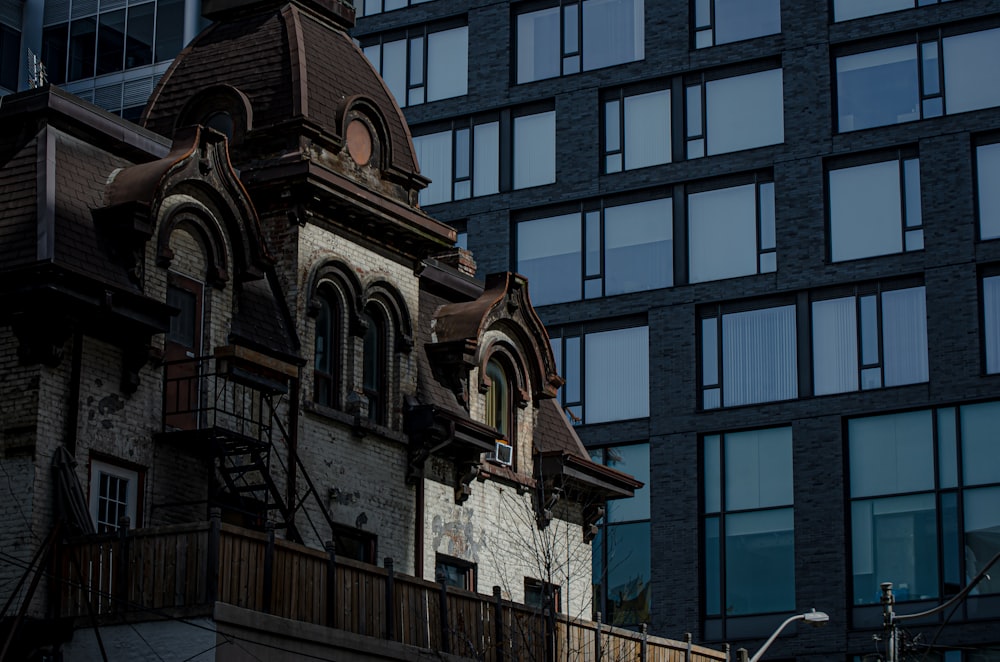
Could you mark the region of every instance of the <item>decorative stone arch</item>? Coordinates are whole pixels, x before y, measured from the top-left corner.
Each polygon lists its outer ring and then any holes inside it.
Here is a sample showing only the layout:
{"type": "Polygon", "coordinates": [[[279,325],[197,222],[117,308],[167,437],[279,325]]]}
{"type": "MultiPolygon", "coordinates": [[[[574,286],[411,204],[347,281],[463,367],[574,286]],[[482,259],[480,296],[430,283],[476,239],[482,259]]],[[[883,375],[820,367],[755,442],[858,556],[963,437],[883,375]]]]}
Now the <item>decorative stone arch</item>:
{"type": "Polygon", "coordinates": [[[225,135],[231,145],[237,145],[241,143],[248,132],[253,129],[253,111],[249,98],[237,88],[227,84],[219,84],[201,90],[187,101],[178,115],[174,127],[174,132],[181,128],[192,125],[202,125],[221,132],[225,135]]]}
{"type": "Polygon", "coordinates": [[[229,262],[226,247],[226,234],[217,217],[199,200],[185,194],[176,194],[165,199],[159,209],[160,216],[156,255],[158,266],[169,268],[175,256],[170,246],[170,239],[176,230],[184,229],[199,239],[205,249],[206,269],[206,282],[221,290],[229,279],[229,262]]]}
{"type": "Polygon", "coordinates": [[[356,95],[347,99],[340,114],[337,118],[337,133],[343,137],[344,147],[359,166],[365,166],[383,170],[392,163],[393,147],[387,122],[375,102],[363,96],[356,95]],[[369,148],[369,158],[365,159],[358,152],[359,141],[362,137],[362,130],[367,130],[370,141],[369,148]]]}
{"type": "Polygon", "coordinates": [[[351,267],[338,259],[331,258],[319,262],[310,269],[307,282],[306,314],[314,318],[319,312],[319,297],[323,295],[323,291],[332,288],[339,298],[349,325],[350,334],[356,336],[364,334],[362,316],[364,301],[362,297],[363,289],[360,281],[351,267]]]}
{"type": "Polygon", "coordinates": [[[412,322],[407,305],[399,291],[389,282],[382,280],[376,280],[367,285],[362,296],[362,311],[370,305],[376,303],[385,309],[388,316],[388,321],[393,328],[394,346],[393,350],[397,353],[410,353],[414,345],[412,322]]]}

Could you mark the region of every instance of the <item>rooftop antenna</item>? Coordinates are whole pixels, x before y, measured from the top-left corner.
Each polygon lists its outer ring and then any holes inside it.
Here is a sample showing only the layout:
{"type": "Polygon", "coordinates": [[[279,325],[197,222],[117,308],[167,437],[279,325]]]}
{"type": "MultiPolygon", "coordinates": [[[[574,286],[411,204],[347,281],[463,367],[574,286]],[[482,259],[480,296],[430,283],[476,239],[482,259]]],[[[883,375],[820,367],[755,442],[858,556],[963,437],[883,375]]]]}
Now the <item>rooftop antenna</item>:
{"type": "Polygon", "coordinates": [[[28,80],[28,86],[33,89],[44,86],[48,81],[46,67],[39,57],[31,49],[27,49],[28,80]]]}

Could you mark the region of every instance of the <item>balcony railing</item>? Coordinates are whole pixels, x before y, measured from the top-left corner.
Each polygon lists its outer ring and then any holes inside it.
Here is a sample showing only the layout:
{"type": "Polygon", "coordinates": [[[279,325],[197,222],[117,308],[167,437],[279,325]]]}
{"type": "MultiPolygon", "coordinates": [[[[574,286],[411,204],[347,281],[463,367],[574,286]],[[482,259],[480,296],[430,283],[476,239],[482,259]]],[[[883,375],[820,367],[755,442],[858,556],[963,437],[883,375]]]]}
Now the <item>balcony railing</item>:
{"type": "Polygon", "coordinates": [[[535,609],[502,599],[497,588],[493,597],[464,591],[394,572],[390,559],[383,568],[336,557],[332,551],[323,552],[220,522],[217,516],[211,522],[132,530],[70,541],[60,549],[57,612],[61,617],[91,617],[107,623],[127,615],[130,622],[145,615],[151,619],[208,609],[217,601],[283,617],[489,662],[537,662],[549,659],[588,662],[706,662],[725,661],[726,653],[558,615],[552,622],[535,609]]]}

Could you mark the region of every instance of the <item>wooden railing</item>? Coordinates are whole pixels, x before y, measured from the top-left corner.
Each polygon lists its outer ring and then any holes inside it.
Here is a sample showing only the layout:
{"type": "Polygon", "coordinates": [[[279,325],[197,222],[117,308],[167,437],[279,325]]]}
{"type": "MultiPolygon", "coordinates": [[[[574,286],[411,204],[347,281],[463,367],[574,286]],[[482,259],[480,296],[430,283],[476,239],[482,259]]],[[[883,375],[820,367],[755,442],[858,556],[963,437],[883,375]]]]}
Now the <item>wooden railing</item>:
{"type": "Polygon", "coordinates": [[[538,610],[502,599],[498,587],[490,597],[395,573],[390,558],[383,568],[336,557],[331,550],[324,552],[223,523],[214,517],[212,522],[133,530],[122,529],[123,533],[77,539],[64,544],[59,555],[56,609],[59,616],[113,620],[128,612],[131,621],[141,612],[156,619],[222,602],[265,613],[488,662],[623,662],[710,662],[727,660],[724,652],[558,615],[548,620],[538,610]]]}

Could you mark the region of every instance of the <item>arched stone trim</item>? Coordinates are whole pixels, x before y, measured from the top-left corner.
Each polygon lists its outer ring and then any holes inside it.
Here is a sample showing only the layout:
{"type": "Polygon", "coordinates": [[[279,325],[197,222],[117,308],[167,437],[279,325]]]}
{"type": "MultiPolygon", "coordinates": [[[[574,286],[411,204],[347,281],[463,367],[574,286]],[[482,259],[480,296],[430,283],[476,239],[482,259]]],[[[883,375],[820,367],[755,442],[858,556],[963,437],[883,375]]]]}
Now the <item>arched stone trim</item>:
{"type": "Polygon", "coordinates": [[[226,247],[226,234],[217,217],[200,201],[186,194],[175,194],[165,199],[159,210],[160,218],[158,225],[156,260],[159,266],[168,268],[175,256],[170,246],[170,239],[175,230],[182,228],[187,229],[200,239],[206,250],[206,280],[213,286],[220,289],[224,287],[229,278],[229,265],[226,247]]]}
{"type": "Polygon", "coordinates": [[[363,122],[371,132],[372,140],[372,156],[367,165],[383,170],[392,163],[393,147],[387,122],[376,104],[371,100],[365,97],[356,95],[347,99],[340,114],[337,118],[337,134],[343,137],[345,148],[349,148],[347,131],[351,122],[357,120],[363,122]]]}
{"type": "Polygon", "coordinates": [[[349,333],[354,336],[362,336],[364,332],[362,316],[364,306],[363,291],[361,283],[350,266],[338,259],[330,259],[317,263],[312,269],[308,279],[308,292],[306,304],[306,314],[313,318],[319,313],[319,303],[317,299],[323,288],[334,288],[341,299],[341,303],[349,326],[349,333]]]}
{"type": "Polygon", "coordinates": [[[362,299],[367,307],[371,302],[376,301],[385,309],[388,314],[390,323],[393,327],[392,334],[394,338],[394,352],[408,353],[414,348],[413,329],[408,308],[404,299],[397,289],[387,281],[379,280],[371,283],[366,287],[362,299]]]}
{"type": "Polygon", "coordinates": [[[253,111],[249,98],[238,89],[230,85],[221,84],[212,86],[200,91],[188,100],[177,117],[174,128],[174,132],[183,127],[197,124],[210,127],[225,134],[231,145],[239,145],[247,133],[253,129],[253,111]],[[221,114],[227,115],[232,123],[230,131],[226,131],[211,120],[221,114]]]}
{"type": "MultiPolygon", "coordinates": [[[[497,357],[506,369],[507,375],[511,382],[515,402],[519,408],[525,408],[530,400],[530,389],[526,379],[527,374],[527,367],[522,352],[507,339],[499,339],[486,346],[481,352],[477,363],[478,371],[478,387],[479,393],[486,393],[492,384],[487,372],[487,364],[497,357]]],[[[510,329],[503,329],[502,333],[507,335],[510,329]]]]}

